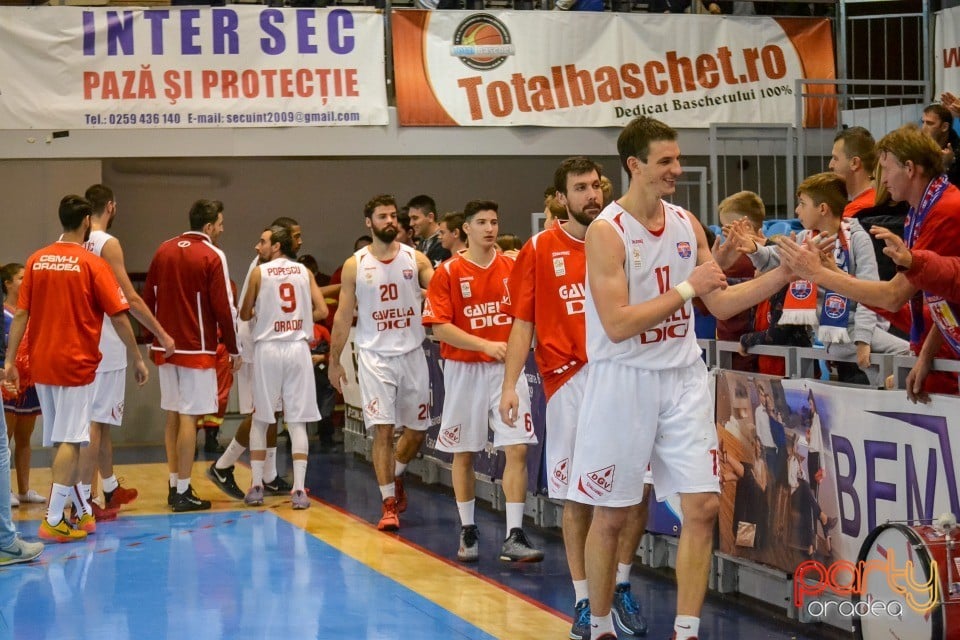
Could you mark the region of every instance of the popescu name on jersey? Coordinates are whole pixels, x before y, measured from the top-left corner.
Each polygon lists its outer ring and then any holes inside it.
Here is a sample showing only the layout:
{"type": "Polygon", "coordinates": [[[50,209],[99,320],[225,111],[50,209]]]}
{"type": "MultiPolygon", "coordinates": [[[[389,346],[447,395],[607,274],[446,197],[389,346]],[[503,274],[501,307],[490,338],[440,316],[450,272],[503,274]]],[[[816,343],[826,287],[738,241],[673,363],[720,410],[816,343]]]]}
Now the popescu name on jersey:
{"type": "Polygon", "coordinates": [[[512,322],[511,318],[507,315],[500,312],[500,302],[489,302],[472,305],[465,305],[463,311],[465,316],[470,318],[470,326],[472,330],[480,329],[492,326],[509,326],[512,322]]]}
{"type": "Polygon", "coordinates": [[[404,329],[410,327],[410,318],[416,314],[415,309],[411,307],[407,309],[393,308],[373,311],[371,315],[377,326],[377,331],[384,331],[392,329],[404,329]]]}
{"type": "Polygon", "coordinates": [[[585,295],[585,285],[582,283],[575,283],[567,285],[561,285],[558,290],[558,294],[561,299],[565,301],[566,310],[568,315],[576,315],[585,313],[584,301],[585,295]]]}
{"type": "Polygon", "coordinates": [[[267,275],[272,276],[280,276],[292,274],[299,274],[302,268],[299,264],[295,266],[284,267],[276,266],[271,266],[267,267],[267,275]]]}

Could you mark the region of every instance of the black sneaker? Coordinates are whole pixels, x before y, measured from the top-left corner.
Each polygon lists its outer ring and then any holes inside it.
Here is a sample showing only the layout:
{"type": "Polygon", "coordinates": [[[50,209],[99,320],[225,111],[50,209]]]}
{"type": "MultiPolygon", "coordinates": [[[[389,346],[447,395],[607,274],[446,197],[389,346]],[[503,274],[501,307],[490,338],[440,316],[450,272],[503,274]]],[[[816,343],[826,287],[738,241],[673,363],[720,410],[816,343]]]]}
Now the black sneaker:
{"type": "Polygon", "coordinates": [[[478,528],[476,525],[469,525],[461,528],[460,537],[460,542],[457,556],[459,561],[464,562],[477,562],[479,557],[478,528]]]}
{"type": "Polygon", "coordinates": [[[514,562],[539,562],[543,560],[544,555],[543,551],[535,549],[530,543],[521,528],[513,528],[508,537],[503,543],[500,555],[500,560],[514,562]]]}
{"type": "Polygon", "coordinates": [[[276,478],[270,482],[264,481],[263,484],[265,495],[289,495],[293,488],[292,485],[284,479],[278,474],[276,478]]]}
{"type": "Polygon", "coordinates": [[[235,499],[243,499],[245,495],[236,482],[234,476],[234,466],[232,465],[224,469],[219,469],[214,462],[208,469],[206,474],[211,481],[226,494],[235,499]]]}
{"type": "Polygon", "coordinates": [[[177,494],[173,507],[174,512],[182,512],[208,510],[212,507],[210,501],[199,499],[195,493],[191,485],[185,492],[177,494]]]}
{"type": "Polygon", "coordinates": [[[173,507],[176,500],[177,493],[175,487],[168,487],[168,493],[167,504],[169,507],[173,507]]]}

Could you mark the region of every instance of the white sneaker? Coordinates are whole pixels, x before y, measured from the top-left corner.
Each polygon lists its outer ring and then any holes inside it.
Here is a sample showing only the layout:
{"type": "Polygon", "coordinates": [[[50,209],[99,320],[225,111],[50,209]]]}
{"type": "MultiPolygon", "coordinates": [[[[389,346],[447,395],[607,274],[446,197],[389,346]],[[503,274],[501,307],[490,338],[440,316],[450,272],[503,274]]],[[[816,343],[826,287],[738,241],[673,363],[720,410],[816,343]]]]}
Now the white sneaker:
{"type": "Polygon", "coordinates": [[[17,495],[12,492],[10,494],[11,507],[18,507],[20,506],[20,502],[17,496],[17,495]]]}
{"type": "Polygon", "coordinates": [[[10,564],[29,562],[38,557],[44,549],[44,544],[37,542],[27,542],[17,537],[10,546],[4,548],[0,548],[0,566],[4,566],[10,564]]]}
{"type": "Polygon", "coordinates": [[[42,504],[46,504],[47,500],[46,498],[34,490],[30,489],[26,494],[19,494],[19,501],[23,503],[42,504]]]}

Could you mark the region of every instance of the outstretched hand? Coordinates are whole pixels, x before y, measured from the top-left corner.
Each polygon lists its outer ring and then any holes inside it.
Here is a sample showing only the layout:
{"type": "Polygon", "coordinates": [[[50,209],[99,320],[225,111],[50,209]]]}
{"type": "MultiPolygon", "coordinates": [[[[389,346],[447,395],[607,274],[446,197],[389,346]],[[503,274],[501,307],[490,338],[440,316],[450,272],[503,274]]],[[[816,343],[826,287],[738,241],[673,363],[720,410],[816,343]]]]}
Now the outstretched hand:
{"type": "Polygon", "coordinates": [[[912,266],[913,257],[911,252],[900,237],[888,229],[880,226],[872,226],[870,232],[874,237],[885,242],[885,246],[882,252],[886,255],[897,265],[908,269],[912,266]]]}

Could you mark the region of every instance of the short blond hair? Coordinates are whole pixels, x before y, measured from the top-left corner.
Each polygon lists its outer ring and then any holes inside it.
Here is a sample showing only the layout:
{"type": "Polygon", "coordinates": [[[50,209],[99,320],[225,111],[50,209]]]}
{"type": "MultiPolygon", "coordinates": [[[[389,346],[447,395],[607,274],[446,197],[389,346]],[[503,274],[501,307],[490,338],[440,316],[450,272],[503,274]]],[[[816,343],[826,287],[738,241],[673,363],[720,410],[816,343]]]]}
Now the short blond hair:
{"type": "Polygon", "coordinates": [[[908,161],[912,162],[915,166],[923,168],[925,176],[929,179],[937,176],[944,172],[944,168],[942,151],[934,140],[929,136],[925,134],[914,123],[899,128],[885,135],[876,145],[879,156],[890,152],[902,165],[908,161]]]}
{"type": "Polygon", "coordinates": [[[733,213],[740,214],[748,218],[757,230],[761,229],[765,218],[765,207],[763,202],[759,195],[751,191],[741,191],[729,196],[720,202],[718,209],[718,214],[723,215],[727,213],[733,213]]]}

